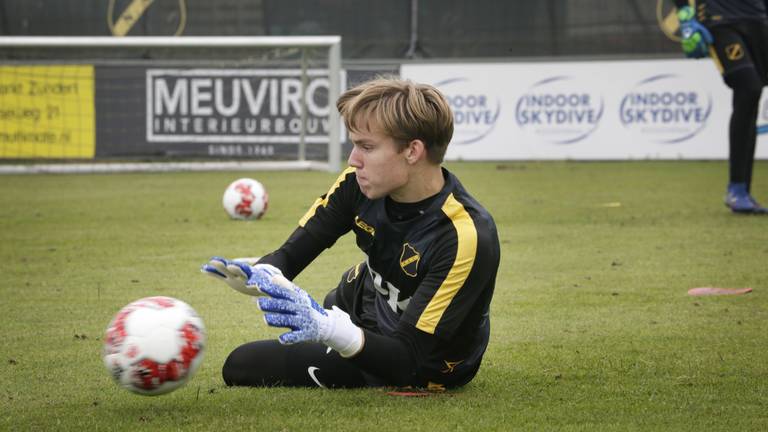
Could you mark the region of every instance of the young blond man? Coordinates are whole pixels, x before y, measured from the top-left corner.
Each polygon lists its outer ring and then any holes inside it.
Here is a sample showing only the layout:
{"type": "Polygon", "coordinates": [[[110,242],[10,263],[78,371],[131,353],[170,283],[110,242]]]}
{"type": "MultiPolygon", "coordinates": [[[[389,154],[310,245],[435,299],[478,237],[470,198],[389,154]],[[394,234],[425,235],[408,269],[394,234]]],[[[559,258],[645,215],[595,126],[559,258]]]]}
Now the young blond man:
{"type": "Polygon", "coordinates": [[[276,340],[255,341],[238,347],[230,354],[222,370],[227,385],[353,387],[379,386],[454,387],[469,383],[477,372],[488,343],[490,328],[489,309],[500,257],[498,237],[493,218],[441,164],[453,132],[453,116],[446,100],[435,87],[399,79],[378,79],[360,85],[344,93],[336,103],[353,145],[346,168],[326,193],[317,199],[300,221],[298,227],[280,248],[262,257],[256,265],[214,257],[201,270],[224,281],[237,290],[255,296],[268,325],[290,329],[276,340]],[[326,296],[322,307],[304,291],[290,281],[327,248],[351,229],[365,258],[344,273],[338,286],[326,296]]]}

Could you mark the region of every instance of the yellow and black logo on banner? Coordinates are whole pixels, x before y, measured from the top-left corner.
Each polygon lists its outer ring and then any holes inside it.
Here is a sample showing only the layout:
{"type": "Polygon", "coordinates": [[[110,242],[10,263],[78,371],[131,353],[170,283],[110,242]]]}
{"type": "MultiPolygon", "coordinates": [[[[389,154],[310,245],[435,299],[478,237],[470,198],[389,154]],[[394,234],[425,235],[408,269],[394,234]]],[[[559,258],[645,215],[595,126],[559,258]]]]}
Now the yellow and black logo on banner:
{"type": "Polygon", "coordinates": [[[167,2],[173,1],[177,7],[168,10],[167,16],[161,21],[165,23],[175,23],[169,25],[167,29],[163,28],[163,34],[151,35],[154,36],[171,35],[178,36],[182,35],[186,27],[187,15],[187,9],[186,0],[109,0],[107,12],[107,23],[113,36],[119,37],[128,35],[131,30],[151,8],[155,4],[161,3],[168,8],[167,2]]]}

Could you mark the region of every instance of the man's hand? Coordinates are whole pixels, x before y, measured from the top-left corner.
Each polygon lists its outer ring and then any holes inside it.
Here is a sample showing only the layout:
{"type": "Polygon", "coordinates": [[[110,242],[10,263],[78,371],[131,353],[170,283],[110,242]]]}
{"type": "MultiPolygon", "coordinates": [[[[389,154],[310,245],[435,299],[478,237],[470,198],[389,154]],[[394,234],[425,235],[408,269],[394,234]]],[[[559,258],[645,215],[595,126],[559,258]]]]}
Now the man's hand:
{"type": "Polygon", "coordinates": [[[253,267],[253,272],[247,284],[249,288],[257,289],[268,296],[257,298],[257,305],[265,313],[264,318],[268,326],[289,328],[291,330],[279,336],[279,341],[284,344],[291,344],[309,341],[321,342],[340,353],[341,357],[352,357],[362,349],[364,342],[363,330],[353,324],[348,314],[335,306],[330,310],[323,309],[309,294],[288,280],[281,274],[270,274],[266,269],[253,267]]]}
{"type": "Polygon", "coordinates": [[[253,273],[253,268],[257,266],[265,268],[265,272],[272,274],[281,274],[280,270],[275,267],[268,264],[256,264],[259,258],[241,258],[230,260],[220,257],[212,257],[209,261],[201,267],[201,272],[223,281],[227,283],[232,288],[244,294],[254,296],[263,295],[254,287],[248,287],[246,283],[253,273]]]}
{"type": "Polygon", "coordinates": [[[709,30],[696,19],[695,12],[689,5],[678,9],[677,15],[680,23],[682,49],[686,56],[690,58],[701,58],[707,56],[709,45],[713,43],[713,38],[709,30]]]}

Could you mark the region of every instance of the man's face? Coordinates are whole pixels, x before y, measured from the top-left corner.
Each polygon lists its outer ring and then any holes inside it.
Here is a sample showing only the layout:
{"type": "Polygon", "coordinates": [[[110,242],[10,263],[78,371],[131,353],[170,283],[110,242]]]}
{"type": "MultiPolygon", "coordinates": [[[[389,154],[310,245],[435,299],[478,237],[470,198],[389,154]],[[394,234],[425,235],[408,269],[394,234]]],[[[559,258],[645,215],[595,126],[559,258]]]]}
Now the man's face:
{"type": "Polygon", "coordinates": [[[405,156],[394,139],[381,133],[374,128],[354,132],[350,131],[349,136],[353,144],[353,148],[348,160],[349,165],[356,168],[356,179],[363,194],[370,199],[378,199],[392,194],[407,185],[408,179],[408,164],[405,156]]]}

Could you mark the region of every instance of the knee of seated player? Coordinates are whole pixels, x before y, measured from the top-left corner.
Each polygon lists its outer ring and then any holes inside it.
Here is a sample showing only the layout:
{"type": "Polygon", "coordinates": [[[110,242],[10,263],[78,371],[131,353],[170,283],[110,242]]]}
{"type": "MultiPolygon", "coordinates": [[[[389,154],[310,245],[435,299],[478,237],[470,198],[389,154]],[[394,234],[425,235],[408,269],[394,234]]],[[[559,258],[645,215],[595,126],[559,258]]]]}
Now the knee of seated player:
{"type": "Polygon", "coordinates": [[[243,347],[241,346],[231,352],[225,361],[222,370],[222,376],[224,381],[227,386],[232,386],[240,384],[243,378],[244,373],[243,369],[245,366],[243,359],[242,351],[243,347]]]}
{"type": "Polygon", "coordinates": [[[248,343],[240,346],[231,352],[225,361],[221,371],[226,386],[268,386],[277,384],[274,377],[280,375],[281,371],[280,358],[277,352],[281,347],[277,341],[269,340],[248,343]]]}

